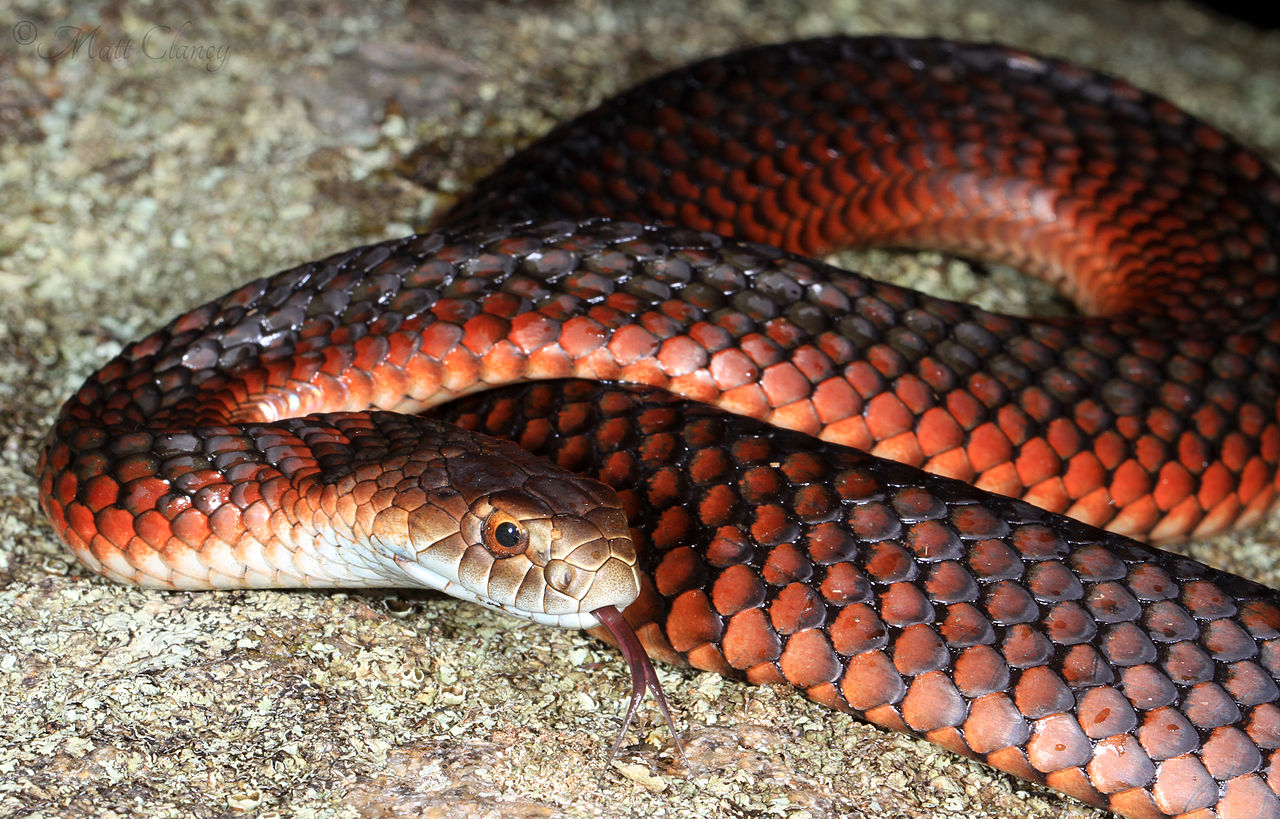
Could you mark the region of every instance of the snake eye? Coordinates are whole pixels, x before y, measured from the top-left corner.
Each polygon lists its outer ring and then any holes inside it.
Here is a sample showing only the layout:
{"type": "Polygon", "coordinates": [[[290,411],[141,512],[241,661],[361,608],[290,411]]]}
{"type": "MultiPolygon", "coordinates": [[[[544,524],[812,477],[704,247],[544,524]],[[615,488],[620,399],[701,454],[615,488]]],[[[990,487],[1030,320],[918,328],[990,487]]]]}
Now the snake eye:
{"type": "Polygon", "coordinates": [[[513,548],[518,544],[520,534],[519,530],[514,523],[508,521],[498,525],[495,530],[495,539],[498,544],[507,550],[513,548]]]}
{"type": "Polygon", "coordinates": [[[526,549],[528,544],[528,535],[526,529],[518,522],[505,515],[493,514],[486,523],[485,545],[494,555],[500,558],[509,557],[523,553],[526,549]]]}

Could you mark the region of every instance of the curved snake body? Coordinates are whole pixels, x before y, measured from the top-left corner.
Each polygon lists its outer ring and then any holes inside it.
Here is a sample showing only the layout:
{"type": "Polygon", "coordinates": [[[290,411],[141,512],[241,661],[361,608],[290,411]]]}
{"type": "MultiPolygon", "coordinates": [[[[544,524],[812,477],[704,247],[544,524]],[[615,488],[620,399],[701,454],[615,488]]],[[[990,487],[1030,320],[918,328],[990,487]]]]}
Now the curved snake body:
{"type": "MultiPolygon", "coordinates": [[[[451,540],[442,564],[470,565],[471,596],[492,605],[539,596],[522,585],[542,577],[565,624],[592,625],[591,609],[629,602],[623,571],[606,572],[600,596],[589,591],[592,569],[628,562],[611,495],[567,476],[578,522],[521,529],[520,574],[506,572],[493,489],[454,499],[453,475],[538,469],[515,454],[456,471],[414,451],[432,423],[367,410],[416,411],[493,385],[569,377],[652,385],[768,424],[589,385],[529,391],[519,425],[509,397],[482,424],[534,444],[620,488],[627,511],[641,521],[640,600],[625,612],[651,652],[760,682],[788,682],[817,699],[1127,815],[1280,813],[1268,776],[1280,739],[1280,601],[1275,592],[1092,527],[1160,540],[1251,523],[1273,506],[1280,455],[1280,313],[1277,309],[1280,181],[1253,153],[1165,102],[1078,67],[997,47],[887,38],[833,39],[747,50],[659,77],[563,127],[510,161],[445,218],[441,231],[360,248],[249,283],[128,347],[64,405],[40,459],[41,502],[58,532],[88,566],[119,580],[177,587],[422,583],[414,558],[438,540],[391,535],[400,524],[427,532],[473,516],[471,541],[451,540]],[[1061,286],[1091,318],[1049,321],[1003,316],[893,287],[795,256],[866,242],[923,245],[1012,262],[1061,286]],[[332,532],[375,535],[354,547],[332,532]]],[[[510,519],[550,520],[550,505],[510,519]]]]}

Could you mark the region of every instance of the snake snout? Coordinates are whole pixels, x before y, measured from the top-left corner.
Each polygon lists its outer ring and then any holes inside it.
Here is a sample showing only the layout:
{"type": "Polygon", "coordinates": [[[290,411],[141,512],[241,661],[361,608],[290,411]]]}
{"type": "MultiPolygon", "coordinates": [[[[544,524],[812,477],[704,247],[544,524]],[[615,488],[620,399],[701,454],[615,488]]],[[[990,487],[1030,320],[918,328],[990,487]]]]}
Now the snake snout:
{"type": "Polygon", "coordinates": [[[613,605],[621,609],[635,600],[640,591],[636,552],[624,514],[618,509],[601,509],[590,518],[573,515],[558,515],[553,518],[552,528],[559,536],[553,547],[554,558],[547,563],[544,573],[549,589],[573,599],[578,611],[589,611],[604,605],[613,605]]]}
{"type": "Polygon", "coordinates": [[[637,564],[616,557],[612,557],[592,574],[590,585],[585,594],[579,598],[581,612],[591,612],[605,606],[613,606],[620,611],[636,600],[640,593],[640,579],[637,564]]]}
{"type": "Polygon", "coordinates": [[[543,573],[547,588],[539,603],[540,613],[551,616],[581,616],[605,606],[625,607],[637,598],[640,590],[638,573],[635,567],[624,560],[611,558],[596,571],[584,571],[560,560],[552,560],[543,573]]]}

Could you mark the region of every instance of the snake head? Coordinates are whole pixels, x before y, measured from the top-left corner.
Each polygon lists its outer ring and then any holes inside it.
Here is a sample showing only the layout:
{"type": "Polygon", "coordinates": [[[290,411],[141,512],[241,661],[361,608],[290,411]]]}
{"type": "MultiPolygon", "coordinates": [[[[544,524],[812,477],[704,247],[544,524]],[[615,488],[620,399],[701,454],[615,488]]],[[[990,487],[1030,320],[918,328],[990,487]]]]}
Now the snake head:
{"type": "Polygon", "coordinates": [[[567,474],[533,476],[521,487],[480,496],[474,500],[460,522],[460,534],[468,546],[459,565],[459,580],[465,587],[503,603],[504,608],[540,621],[549,616],[562,625],[566,615],[579,617],[605,604],[624,607],[638,597],[639,585],[634,550],[626,520],[611,488],[567,474]]]}
{"type": "Polygon", "coordinates": [[[599,623],[591,612],[603,606],[624,608],[636,599],[640,591],[636,553],[617,493],[603,484],[556,468],[513,445],[488,438],[482,451],[469,447],[445,452],[446,466],[424,475],[426,500],[408,514],[409,549],[397,550],[396,563],[415,581],[466,599],[538,622],[567,627],[591,628],[599,623]]]}

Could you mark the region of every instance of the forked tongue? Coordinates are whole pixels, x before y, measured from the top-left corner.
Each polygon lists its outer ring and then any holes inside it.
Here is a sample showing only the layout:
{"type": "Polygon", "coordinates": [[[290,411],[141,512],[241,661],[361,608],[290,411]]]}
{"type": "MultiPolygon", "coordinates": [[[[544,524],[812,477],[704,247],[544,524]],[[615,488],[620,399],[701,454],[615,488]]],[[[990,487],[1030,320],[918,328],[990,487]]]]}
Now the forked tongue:
{"type": "Polygon", "coordinates": [[[684,760],[685,756],[669,707],[652,663],[632,627],[614,606],[604,606],[591,612],[610,633],[628,664],[632,683],[632,692],[628,710],[618,735],[609,753],[608,759],[612,760],[622,745],[627,730],[634,720],[647,688],[651,692],[664,718],[672,733],[675,746],[680,757],[684,760]]]}

